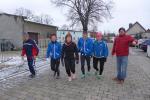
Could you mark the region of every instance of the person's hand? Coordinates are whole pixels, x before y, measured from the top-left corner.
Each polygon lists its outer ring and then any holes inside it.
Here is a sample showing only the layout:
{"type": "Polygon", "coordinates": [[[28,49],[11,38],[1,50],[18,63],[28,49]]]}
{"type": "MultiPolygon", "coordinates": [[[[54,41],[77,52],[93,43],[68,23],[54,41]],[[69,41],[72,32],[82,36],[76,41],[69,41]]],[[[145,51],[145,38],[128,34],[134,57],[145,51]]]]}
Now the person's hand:
{"type": "Polygon", "coordinates": [[[61,59],[62,66],[64,66],[64,61],[65,60],[61,59]]]}
{"type": "Polygon", "coordinates": [[[76,60],[76,64],[79,64],[79,60],[76,60]]]}
{"type": "Polygon", "coordinates": [[[136,45],[137,44],[135,40],[134,42],[133,40],[132,45],[136,45]]]}
{"type": "Polygon", "coordinates": [[[49,61],[49,58],[46,58],[43,60],[48,61],[49,61]]]}
{"type": "Polygon", "coordinates": [[[24,60],[24,56],[23,55],[21,59],[22,59],[23,62],[24,60]]]}
{"type": "Polygon", "coordinates": [[[33,59],[36,60],[36,56],[33,56],[33,59]]]}

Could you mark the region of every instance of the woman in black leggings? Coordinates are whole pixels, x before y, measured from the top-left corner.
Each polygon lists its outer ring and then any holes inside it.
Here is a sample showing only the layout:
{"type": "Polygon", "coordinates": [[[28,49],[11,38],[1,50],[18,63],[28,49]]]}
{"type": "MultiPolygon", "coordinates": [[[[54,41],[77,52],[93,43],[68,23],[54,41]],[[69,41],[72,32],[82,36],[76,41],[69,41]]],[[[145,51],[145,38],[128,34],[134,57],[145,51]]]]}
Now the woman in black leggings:
{"type": "Polygon", "coordinates": [[[70,33],[68,33],[65,38],[65,43],[63,44],[62,51],[62,65],[64,65],[63,61],[64,63],[65,61],[66,74],[67,72],[68,77],[68,81],[73,81],[71,80],[76,78],[75,73],[75,60],[78,65],[78,63],[79,59],[77,46],[76,45],[73,41],[72,43],[72,37],[70,33]]]}

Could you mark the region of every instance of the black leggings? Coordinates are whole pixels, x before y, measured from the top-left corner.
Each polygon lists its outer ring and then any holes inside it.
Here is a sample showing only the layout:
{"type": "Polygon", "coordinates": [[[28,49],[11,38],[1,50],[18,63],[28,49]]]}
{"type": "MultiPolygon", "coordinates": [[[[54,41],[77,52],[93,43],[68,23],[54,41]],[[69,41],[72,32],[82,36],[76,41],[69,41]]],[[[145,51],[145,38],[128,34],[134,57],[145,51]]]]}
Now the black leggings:
{"type": "Polygon", "coordinates": [[[51,70],[54,71],[55,74],[56,72],[58,77],[60,73],[59,69],[60,59],[51,59],[51,70]]]}
{"type": "Polygon", "coordinates": [[[65,63],[66,72],[69,77],[71,76],[71,73],[75,74],[75,59],[65,59],[67,58],[64,59],[65,63]]]}
{"type": "Polygon", "coordinates": [[[82,74],[85,74],[85,67],[84,69],[85,64],[85,60],[86,60],[88,69],[88,73],[90,70],[90,58],[91,60],[90,56],[85,56],[81,55],[81,68],[82,74]]]}
{"type": "Polygon", "coordinates": [[[106,58],[99,58],[93,57],[93,66],[96,71],[99,71],[99,75],[102,75],[104,68],[104,63],[106,62],[106,58]],[[100,71],[98,68],[98,62],[100,62],[100,71]]]}

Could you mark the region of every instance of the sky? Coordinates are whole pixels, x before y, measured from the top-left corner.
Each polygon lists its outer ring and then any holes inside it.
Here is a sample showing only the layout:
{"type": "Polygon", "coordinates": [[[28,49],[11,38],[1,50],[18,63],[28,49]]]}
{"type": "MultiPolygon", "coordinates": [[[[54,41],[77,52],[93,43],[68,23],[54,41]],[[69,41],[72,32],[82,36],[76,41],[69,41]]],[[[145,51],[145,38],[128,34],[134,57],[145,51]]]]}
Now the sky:
{"type": "MultiPolygon", "coordinates": [[[[103,20],[103,23],[99,23],[98,26],[98,31],[105,32],[114,32],[116,33],[120,27],[125,27],[127,30],[129,26],[129,23],[133,23],[134,24],[137,20],[145,29],[149,29],[150,27],[150,0],[113,0],[114,4],[114,6],[112,10],[112,17],[111,19],[103,20]]],[[[45,14],[46,14],[50,15],[53,19],[53,25],[60,27],[65,24],[69,24],[70,22],[67,21],[67,16],[66,18],[67,13],[67,9],[65,8],[56,7],[55,5],[50,2],[50,0],[0,0],[0,11],[13,14],[16,11],[14,10],[21,7],[32,10],[36,15],[45,14]]]]}

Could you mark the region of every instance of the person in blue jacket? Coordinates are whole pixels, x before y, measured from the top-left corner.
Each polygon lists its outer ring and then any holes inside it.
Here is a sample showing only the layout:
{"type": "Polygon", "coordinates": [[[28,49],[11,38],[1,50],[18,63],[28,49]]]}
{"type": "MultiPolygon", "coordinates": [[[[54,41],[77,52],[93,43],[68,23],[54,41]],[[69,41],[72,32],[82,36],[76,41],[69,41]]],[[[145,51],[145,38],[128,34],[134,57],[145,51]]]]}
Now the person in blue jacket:
{"type": "Polygon", "coordinates": [[[104,65],[107,59],[108,55],[108,47],[106,42],[102,40],[102,34],[101,33],[97,33],[96,35],[96,39],[93,45],[93,66],[96,71],[95,74],[96,75],[98,79],[100,79],[104,69],[104,65]],[[98,62],[100,62],[100,68],[98,68],[98,62]]]}
{"type": "Polygon", "coordinates": [[[57,39],[56,34],[51,34],[50,39],[51,41],[48,45],[47,51],[46,58],[51,58],[51,62],[50,60],[51,64],[51,70],[54,71],[54,78],[56,76],[56,79],[58,79],[60,75],[59,65],[60,65],[61,51],[61,45],[58,41],[57,43],[57,39]],[[57,74],[57,76],[55,75],[57,74]]]}
{"type": "Polygon", "coordinates": [[[88,70],[87,75],[90,75],[90,68],[91,70],[90,65],[90,60],[92,56],[93,43],[92,39],[88,38],[87,32],[83,32],[83,37],[80,38],[78,42],[78,49],[80,53],[81,64],[81,68],[82,74],[81,78],[85,78],[85,70],[84,65],[85,67],[85,60],[87,63],[87,68],[88,70]]]}

